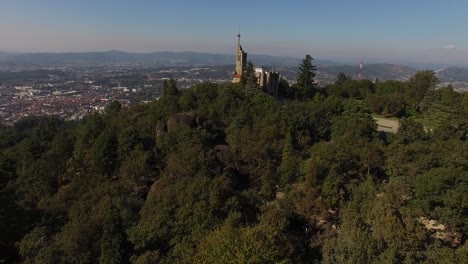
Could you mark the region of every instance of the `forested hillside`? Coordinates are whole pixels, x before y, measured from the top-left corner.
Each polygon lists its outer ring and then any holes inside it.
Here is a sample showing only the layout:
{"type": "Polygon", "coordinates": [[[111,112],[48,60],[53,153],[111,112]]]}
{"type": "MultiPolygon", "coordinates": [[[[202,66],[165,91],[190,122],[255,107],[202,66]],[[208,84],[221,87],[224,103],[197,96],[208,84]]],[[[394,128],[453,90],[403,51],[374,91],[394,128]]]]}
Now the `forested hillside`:
{"type": "Polygon", "coordinates": [[[165,82],[163,96],[157,101],[124,109],[116,101],[103,113],[96,113],[81,121],[66,122],[54,117],[27,118],[0,130],[0,205],[1,261],[12,263],[376,263],[468,263],[468,141],[468,96],[456,93],[449,87],[439,90],[432,89],[435,81],[434,72],[419,72],[408,82],[391,81],[374,83],[366,80],[353,80],[341,73],[335,84],[322,88],[313,86],[313,68],[300,68],[297,86],[290,87],[282,81],[279,99],[260,92],[250,77],[237,84],[221,84],[203,83],[179,92],[174,81],[165,82]],[[403,117],[398,134],[378,134],[372,114],[403,117]]]}

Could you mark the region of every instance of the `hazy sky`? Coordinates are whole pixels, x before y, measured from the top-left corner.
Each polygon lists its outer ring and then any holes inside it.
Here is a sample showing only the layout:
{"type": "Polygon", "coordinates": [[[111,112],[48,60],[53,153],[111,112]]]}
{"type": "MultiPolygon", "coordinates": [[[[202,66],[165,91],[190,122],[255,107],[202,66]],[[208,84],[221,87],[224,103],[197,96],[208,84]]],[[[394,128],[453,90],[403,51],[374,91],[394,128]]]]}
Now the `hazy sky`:
{"type": "Polygon", "coordinates": [[[371,59],[375,61],[406,61],[459,64],[468,62],[468,0],[348,0],[258,1],[234,0],[230,1],[214,0],[171,0],[167,1],[147,0],[0,0],[0,49],[20,51],[46,52],[119,50],[135,52],[166,51],[197,51],[229,54],[234,52],[237,30],[241,30],[243,46],[249,53],[301,57],[308,53],[317,58],[348,60],[371,59]]]}

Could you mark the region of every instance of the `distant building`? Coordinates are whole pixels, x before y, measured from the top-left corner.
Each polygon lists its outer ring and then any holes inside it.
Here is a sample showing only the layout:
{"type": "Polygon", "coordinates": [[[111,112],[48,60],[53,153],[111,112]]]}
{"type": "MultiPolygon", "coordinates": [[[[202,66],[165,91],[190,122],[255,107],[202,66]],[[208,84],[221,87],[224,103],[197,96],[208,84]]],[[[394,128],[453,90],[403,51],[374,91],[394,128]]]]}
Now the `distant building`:
{"type": "Polygon", "coordinates": [[[278,95],[278,89],[279,85],[280,77],[279,73],[274,71],[269,71],[264,67],[259,67],[255,69],[255,74],[257,78],[257,81],[260,87],[261,88],[266,92],[271,95],[277,97],[278,95]]]}
{"type": "Polygon", "coordinates": [[[247,61],[247,53],[243,51],[242,47],[240,44],[240,39],[241,35],[239,33],[238,36],[238,41],[236,59],[236,70],[232,79],[232,83],[239,83],[246,67],[247,61]]]}
{"type": "MultiPolygon", "coordinates": [[[[255,74],[260,88],[266,92],[273,96],[278,96],[278,89],[280,78],[279,73],[274,71],[269,71],[264,67],[260,67],[255,69],[255,74]]],[[[236,69],[232,79],[232,83],[239,83],[241,80],[243,74],[246,69],[247,59],[247,54],[242,48],[240,44],[240,39],[241,35],[238,33],[238,41],[236,57],[236,69]]]]}

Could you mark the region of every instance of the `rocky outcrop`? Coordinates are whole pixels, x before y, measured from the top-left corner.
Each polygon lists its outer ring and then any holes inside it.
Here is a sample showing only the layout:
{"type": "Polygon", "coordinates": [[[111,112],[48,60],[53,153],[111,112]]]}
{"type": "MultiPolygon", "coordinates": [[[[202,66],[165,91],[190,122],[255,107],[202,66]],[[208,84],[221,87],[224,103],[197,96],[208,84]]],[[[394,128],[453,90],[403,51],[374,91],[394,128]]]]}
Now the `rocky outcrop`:
{"type": "Polygon", "coordinates": [[[196,117],[193,113],[178,113],[170,116],[167,122],[167,131],[169,131],[173,129],[177,126],[181,124],[194,128],[197,126],[196,117]]]}
{"type": "Polygon", "coordinates": [[[159,138],[164,135],[167,131],[167,127],[165,122],[161,121],[159,121],[156,126],[156,137],[159,138]]]}
{"type": "Polygon", "coordinates": [[[233,155],[232,155],[230,147],[227,145],[216,145],[214,148],[216,157],[220,162],[226,166],[230,164],[233,160],[233,155]]]}
{"type": "Polygon", "coordinates": [[[170,131],[179,125],[185,125],[191,128],[197,129],[201,130],[204,129],[208,130],[217,129],[216,124],[211,120],[207,120],[190,112],[183,113],[177,113],[170,116],[167,122],[159,121],[156,126],[156,137],[159,138],[167,132],[170,131]]]}
{"type": "Polygon", "coordinates": [[[138,121],[138,119],[139,119],[145,115],[147,114],[144,112],[139,112],[141,113],[137,113],[133,115],[132,114],[131,121],[134,122],[138,121]]]}
{"type": "Polygon", "coordinates": [[[167,184],[160,180],[157,180],[152,184],[150,189],[149,190],[147,194],[147,200],[149,200],[155,195],[159,193],[168,186],[167,185],[167,184]]]}
{"type": "Polygon", "coordinates": [[[430,219],[426,217],[422,216],[418,220],[420,223],[424,225],[425,229],[431,232],[432,232],[432,237],[439,239],[445,242],[450,244],[453,247],[457,247],[461,244],[462,238],[462,234],[459,232],[453,231],[449,231],[447,225],[440,223],[436,220],[430,219]]]}

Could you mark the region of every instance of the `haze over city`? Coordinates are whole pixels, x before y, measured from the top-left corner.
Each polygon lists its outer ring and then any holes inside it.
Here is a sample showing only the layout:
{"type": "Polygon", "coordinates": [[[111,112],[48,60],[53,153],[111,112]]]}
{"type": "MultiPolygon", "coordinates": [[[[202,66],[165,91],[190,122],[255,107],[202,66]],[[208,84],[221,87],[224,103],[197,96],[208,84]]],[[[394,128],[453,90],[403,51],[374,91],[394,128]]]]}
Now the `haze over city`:
{"type": "Polygon", "coordinates": [[[306,53],[311,54],[316,58],[343,61],[365,60],[375,62],[406,63],[425,63],[455,65],[466,65],[468,60],[468,36],[464,27],[468,22],[465,13],[468,8],[467,1],[372,1],[368,0],[346,1],[218,1],[146,1],[111,0],[93,1],[45,0],[41,1],[23,0],[3,0],[0,9],[0,50],[20,52],[74,52],[116,50],[131,52],[177,51],[191,51],[230,54],[235,49],[237,32],[241,31],[243,44],[251,54],[263,54],[296,57],[301,57],[306,53]]]}

